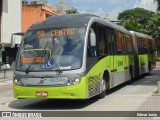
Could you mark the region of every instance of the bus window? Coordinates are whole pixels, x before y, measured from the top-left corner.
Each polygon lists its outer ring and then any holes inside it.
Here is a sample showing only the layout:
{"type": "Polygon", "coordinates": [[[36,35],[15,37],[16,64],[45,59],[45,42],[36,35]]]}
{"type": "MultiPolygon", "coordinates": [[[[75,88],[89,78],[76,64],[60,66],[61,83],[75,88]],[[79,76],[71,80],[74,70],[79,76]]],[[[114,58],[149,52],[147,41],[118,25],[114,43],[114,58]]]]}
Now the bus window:
{"type": "Polygon", "coordinates": [[[138,52],[139,54],[143,54],[143,47],[144,45],[143,44],[144,40],[143,39],[138,37],[137,40],[138,48],[138,52]]]}
{"type": "Polygon", "coordinates": [[[124,54],[127,54],[128,52],[127,43],[127,39],[125,34],[121,33],[121,38],[120,36],[122,43],[122,50],[124,54]]]}
{"type": "Polygon", "coordinates": [[[154,44],[153,40],[150,39],[149,42],[150,40],[149,46],[149,50],[150,52],[154,52],[155,48],[154,49],[154,44]]]}
{"type": "Polygon", "coordinates": [[[94,31],[91,27],[90,29],[89,34],[89,39],[88,43],[89,41],[88,48],[88,56],[92,57],[96,57],[97,56],[96,47],[96,36],[94,31]]]}
{"type": "Polygon", "coordinates": [[[112,40],[113,52],[115,54],[116,54],[117,46],[116,47],[116,42],[115,31],[113,31],[111,32],[112,40]]]}
{"type": "Polygon", "coordinates": [[[120,32],[117,31],[116,33],[117,43],[117,52],[118,54],[122,54],[122,42],[120,36],[120,32]]]}
{"type": "Polygon", "coordinates": [[[103,29],[104,30],[100,31],[99,36],[99,41],[98,39],[99,43],[98,47],[99,45],[98,49],[99,47],[99,52],[100,56],[104,56],[107,55],[108,52],[107,47],[107,42],[105,34],[105,30],[103,29]]]}
{"type": "Polygon", "coordinates": [[[148,53],[149,51],[149,39],[144,39],[144,53],[148,53]]]}
{"type": "Polygon", "coordinates": [[[130,36],[126,35],[127,45],[127,49],[128,53],[132,53],[133,49],[132,51],[132,41],[130,36]]]}
{"type": "Polygon", "coordinates": [[[115,54],[116,49],[115,40],[115,36],[113,30],[108,29],[106,30],[107,34],[108,48],[108,53],[111,55],[115,54]]]}

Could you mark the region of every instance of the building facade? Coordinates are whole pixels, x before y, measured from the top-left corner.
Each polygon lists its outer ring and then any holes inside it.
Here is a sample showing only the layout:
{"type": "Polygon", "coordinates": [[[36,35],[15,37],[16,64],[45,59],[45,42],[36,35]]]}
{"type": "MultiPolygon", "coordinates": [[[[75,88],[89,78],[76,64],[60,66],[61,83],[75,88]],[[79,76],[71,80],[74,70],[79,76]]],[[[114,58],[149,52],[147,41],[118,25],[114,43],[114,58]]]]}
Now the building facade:
{"type": "MultiPolygon", "coordinates": [[[[2,57],[2,62],[0,59],[0,62],[5,63],[9,63],[11,64],[15,59],[16,54],[18,47],[13,48],[9,47],[11,46],[11,35],[14,33],[21,32],[21,2],[22,4],[21,0],[1,0],[0,3],[0,32],[0,45],[2,46],[1,50],[2,52],[0,53],[2,57]]],[[[19,39],[17,39],[16,42],[16,44],[19,44],[21,40],[19,39]]]]}
{"type": "Polygon", "coordinates": [[[45,20],[47,17],[60,15],[64,14],[62,12],[54,11],[52,10],[52,6],[46,4],[34,2],[30,2],[32,3],[26,3],[22,5],[22,32],[26,32],[27,29],[34,23],[45,20]]]}

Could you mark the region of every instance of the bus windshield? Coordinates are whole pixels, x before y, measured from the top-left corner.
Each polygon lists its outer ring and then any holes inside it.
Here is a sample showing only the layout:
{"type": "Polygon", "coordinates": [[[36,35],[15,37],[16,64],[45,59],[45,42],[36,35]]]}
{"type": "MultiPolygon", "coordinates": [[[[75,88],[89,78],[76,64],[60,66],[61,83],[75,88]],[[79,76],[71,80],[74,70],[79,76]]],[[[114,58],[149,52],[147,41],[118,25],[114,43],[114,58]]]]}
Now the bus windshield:
{"type": "Polygon", "coordinates": [[[24,71],[29,68],[30,71],[42,71],[47,70],[51,71],[52,70],[57,70],[57,65],[60,70],[73,70],[81,68],[82,64],[83,48],[84,37],[85,29],[84,27],[71,27],[67,28],[48,28],[28,31],[24,37],[23,40],[19,53],[17,67],[16,65],[17,70],[24,71]]]}

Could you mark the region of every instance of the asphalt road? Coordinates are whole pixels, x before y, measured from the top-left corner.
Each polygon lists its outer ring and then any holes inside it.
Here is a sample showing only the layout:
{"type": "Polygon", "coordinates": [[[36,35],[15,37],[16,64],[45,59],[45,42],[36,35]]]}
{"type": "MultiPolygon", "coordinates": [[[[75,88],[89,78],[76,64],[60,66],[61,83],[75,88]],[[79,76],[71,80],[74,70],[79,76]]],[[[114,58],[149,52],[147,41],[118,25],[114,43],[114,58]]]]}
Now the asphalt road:
{"type": "MultiPolygon", "coordinates": [[[[104,99],[95,99],[95,98],[87,100],[69,100],[39,99],[24,99],[18,100],[13,97],[12,84],[12,82],[5,83],[1,84],[0,93],[0,111],[83,111],[115,111],[115,115],[117,111],[160,111],[160,94],[157,93],[157,82],[160,81],[160,69],[156,69],[154,70],[153,70],[150,76],[146,76],[137,80],[134,81],[130,84],[124,84],[117,87],[109,91],[104,99]]],[[[117,117],[115,119],[113,115],[111,118],[107,118],[108,120],[112,119],[115,120],[119,119],[128,120],[136,119],[137,120],[142,120],[142,117],[136,117],[132,118],[126,117],[117,117]]],[[[148,118],[144,118],[144,120],[160,120],[160,118],[154,117],[146,117],[148,118]]],[[[102,117],[98,118],[94,117],[94,118],[89,117],[91,118],[82,118],[85,119],[99,120],[106,119],[102,117]]],[[[56,120],[60,120],[64,119],[63,114],[62,117],[57,117],[56,120]]],[[[64,118],[70,120],[76,118],[70,117],[64,118]]],[[[51,119],[49,117],[45,119],[51,119]]],[[[75,119],[79,119],[81,118],[77,118],[75,119]]]]}

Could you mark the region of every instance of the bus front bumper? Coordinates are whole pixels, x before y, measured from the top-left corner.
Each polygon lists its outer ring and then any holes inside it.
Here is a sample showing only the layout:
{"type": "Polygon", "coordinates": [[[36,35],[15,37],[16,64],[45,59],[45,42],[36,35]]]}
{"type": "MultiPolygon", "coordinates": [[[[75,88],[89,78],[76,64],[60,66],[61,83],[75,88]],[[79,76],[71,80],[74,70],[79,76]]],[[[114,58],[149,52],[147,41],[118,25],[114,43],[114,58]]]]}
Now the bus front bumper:
{"type": "Polygon", "coordinates": [[[32,87],[34,86],[30,87],[20,86],[14,84],[14,97],[17,98],[45,98],[62,99],[86,99],[88,95],[87,96],[88,91],[87,88],[87,84],[86,80],[81,80],[81,82],[80,83],[76,85],[66,86],[54,87],[56,86],[52,87],[47,87],[43,86],[39,87],[32,87]],[[42,93],[43,95],[40,94],[42,93]]]}

